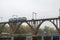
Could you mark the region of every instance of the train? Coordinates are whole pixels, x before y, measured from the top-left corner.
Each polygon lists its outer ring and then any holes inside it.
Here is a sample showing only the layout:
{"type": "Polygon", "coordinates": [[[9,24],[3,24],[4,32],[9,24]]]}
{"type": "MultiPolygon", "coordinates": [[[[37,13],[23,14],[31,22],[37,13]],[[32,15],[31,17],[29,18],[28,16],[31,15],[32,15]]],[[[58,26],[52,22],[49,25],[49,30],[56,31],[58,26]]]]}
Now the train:
{"type": "Polygon", "coordinates": [[[17,18],[11,18],[10,17],[9,22],[16,22],[23,21],[27,21],[27,18],[25,17],[19,17],[17,18]]]}

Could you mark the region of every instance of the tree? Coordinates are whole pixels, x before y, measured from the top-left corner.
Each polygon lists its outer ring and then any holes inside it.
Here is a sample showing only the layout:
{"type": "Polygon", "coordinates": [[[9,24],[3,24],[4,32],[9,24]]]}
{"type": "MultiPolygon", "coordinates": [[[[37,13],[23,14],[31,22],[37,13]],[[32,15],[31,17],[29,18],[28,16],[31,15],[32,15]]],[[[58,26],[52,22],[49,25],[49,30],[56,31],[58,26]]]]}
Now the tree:
{"type": "Polygon", "coordinates": [[[30,34],[31,32],[31,30],[29,26],[28,25],[24,26],[26,25],[21,25],[17,31],[16,32],[16,33],[21,34],[30,34]]]}
{"type": "Polygon", "coordinates": [[[41,35],[50,35],[54,34],[58,35],[57,30],[55,30],[55,29],[48,26],[44,26],[44,29],[39,29],[38,34],[41,35]]]}
{"type": "Polygon", "coordinates": [[[10,27],[7,25],[5,25],[2,30],[2,32],[7,33],[11,32],[10,31],[10,27]]]}

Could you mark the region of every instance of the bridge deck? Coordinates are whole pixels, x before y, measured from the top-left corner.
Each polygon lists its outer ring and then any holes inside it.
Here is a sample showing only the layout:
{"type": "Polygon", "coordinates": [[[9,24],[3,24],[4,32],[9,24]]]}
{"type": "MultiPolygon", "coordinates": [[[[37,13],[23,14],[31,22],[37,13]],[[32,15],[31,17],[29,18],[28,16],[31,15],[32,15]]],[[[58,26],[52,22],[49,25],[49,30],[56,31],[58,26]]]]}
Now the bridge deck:
{"type": "MultiPolygon", "coordinates": [[[[44,19],[36,19],[32,20],[22,21],[16,21],[19,22],[24,22],[35,21],[39,21],[43,20],[41,21],[47,20],[51,20],[60,19],[60,18],[46,18],[44,19]]],[[[7,23],[17,23],[15,22],[0,22],[0,24],[7,23]]]]}

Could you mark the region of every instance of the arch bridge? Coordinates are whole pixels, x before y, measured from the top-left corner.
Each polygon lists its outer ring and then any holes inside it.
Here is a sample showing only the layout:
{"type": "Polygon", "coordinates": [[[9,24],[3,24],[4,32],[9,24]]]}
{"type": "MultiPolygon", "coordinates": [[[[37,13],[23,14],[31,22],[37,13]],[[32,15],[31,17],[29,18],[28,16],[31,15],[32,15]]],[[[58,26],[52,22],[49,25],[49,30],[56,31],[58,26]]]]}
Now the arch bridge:
{"type": "Polygon", "coordinates": [[[51,18],[41,19],[37,19],[24,21],[12,22],[1,22],[0,25],[0,35],[1,37],[2,30],[6,24],[9,24],[10,28],[11,29],[10,34],[15,34],[18,29],[23,22],[24,24],[24,22],[28,24],[32,31],[32,35],[35,36],[37,35],[39,28],[43,22],[48,21],[52,23],[54,25],[60,35],[60,18],[59,17],[57,18],[51,18]],[[33,25],[35,26],[32,26],[33,25]]]}

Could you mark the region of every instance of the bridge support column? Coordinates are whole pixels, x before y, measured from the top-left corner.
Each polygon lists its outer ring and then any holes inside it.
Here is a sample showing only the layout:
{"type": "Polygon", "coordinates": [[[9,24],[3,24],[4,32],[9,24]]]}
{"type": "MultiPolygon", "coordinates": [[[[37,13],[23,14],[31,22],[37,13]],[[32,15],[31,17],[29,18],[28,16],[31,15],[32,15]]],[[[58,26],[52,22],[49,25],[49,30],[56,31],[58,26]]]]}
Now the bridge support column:
{"type": "Polygon", "coordinates": [[[32,36],[32,40],[37,40],[37,22],[35,21],[34,20],[33,25],[32,36]]]}
{"type": "Polygon", "coordinates": [[[37,40],[37,30],[36,26],[33,27],[35,27],[33,31],[32,32],[32,40],[37,40]]]}
{"type": "Polygon", "coordinates": [[[32,33],[32,40],[37,40],[37,34],[34,30],[32,33]]]}
{"type": "Polygon", "coordinates": [[[32,35],[33,37],[38,35],[37,34],[35,31],[34,31],[32,31],[32,35]]]}

